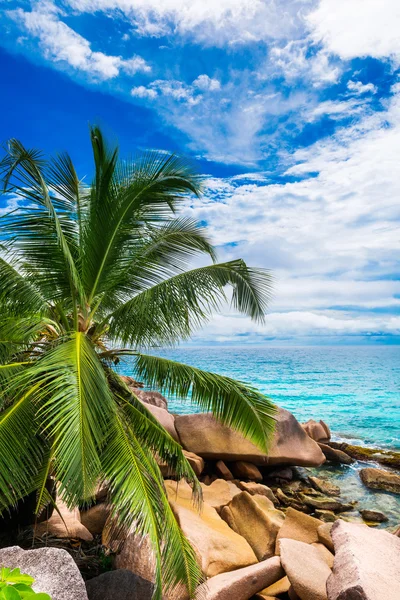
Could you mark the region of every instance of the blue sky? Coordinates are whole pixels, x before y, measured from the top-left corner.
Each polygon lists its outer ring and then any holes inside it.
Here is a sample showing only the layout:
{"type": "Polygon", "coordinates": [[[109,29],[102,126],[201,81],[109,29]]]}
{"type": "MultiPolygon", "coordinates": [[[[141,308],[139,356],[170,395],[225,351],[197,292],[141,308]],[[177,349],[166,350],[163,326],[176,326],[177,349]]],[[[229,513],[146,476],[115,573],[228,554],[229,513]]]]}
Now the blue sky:
{"type": "MultiPolygon", "coordinates": [[[[0,129],[3,141],[14,136],[49,153],[68,149],[81,175],[91,175],[88,123],[99,122],[126,154],[140,147],[157,147],[191,155],[208,181],[203,199],[188,202],[184,212],[207,224],[222,260],[240,256],[253,265],[271,268],[276,276],[275,295],[265,325],[256,325],[226,309],[195,337],[194,343],[400,343],[400,213],[399,190],[400,121],[400,3],[396,0],[207,0],[68,0],[63,2],[1,0],[0,27],[1,94],[0,129]]],[[[6,211],[6,199],[0,200],[0,212],[6,211]]]]}

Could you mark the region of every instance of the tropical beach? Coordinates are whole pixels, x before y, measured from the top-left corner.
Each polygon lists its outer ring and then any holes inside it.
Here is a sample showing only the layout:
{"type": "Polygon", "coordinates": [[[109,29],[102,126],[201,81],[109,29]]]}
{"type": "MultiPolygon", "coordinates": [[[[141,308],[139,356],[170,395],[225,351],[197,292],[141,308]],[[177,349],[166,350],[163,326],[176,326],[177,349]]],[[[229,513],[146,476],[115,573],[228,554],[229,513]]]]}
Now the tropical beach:
{"type": "Polygon", "coordinates": [[[1,105],[0,192],[0,600],[400,600],[400,218],[398,162],[400,147],[400,10],[396,0],[219,0],[7,0],[0,14],[1,105]]]}

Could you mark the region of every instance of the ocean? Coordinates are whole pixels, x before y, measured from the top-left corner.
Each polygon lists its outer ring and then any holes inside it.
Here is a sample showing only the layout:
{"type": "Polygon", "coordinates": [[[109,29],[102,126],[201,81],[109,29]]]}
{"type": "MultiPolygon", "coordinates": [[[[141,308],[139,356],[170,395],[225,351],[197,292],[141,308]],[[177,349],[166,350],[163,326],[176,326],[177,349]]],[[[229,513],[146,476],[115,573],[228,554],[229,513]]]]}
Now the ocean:
{"type": "MultiPolygon", "coordinates": [[[[268,347],[227,347],[216,346],[212,347],[183,347],[159,350],[157,354],[170,359],[239,379],[254,386],[267,395],[278,405],[291,411],[301,423],[311,418],[325,420],[330,427],[334,438],[341,438],[353,443],[392,448],[400,448],[400,348],[396,346],[358,346],[268,347]]],[[[170,412],[183,413],[196,412],[198,408],[187,401],[169,399],[170,412]]],[[[129,361],[120,364],[120,372],[133,375],[132,366],[129,361]]]]}

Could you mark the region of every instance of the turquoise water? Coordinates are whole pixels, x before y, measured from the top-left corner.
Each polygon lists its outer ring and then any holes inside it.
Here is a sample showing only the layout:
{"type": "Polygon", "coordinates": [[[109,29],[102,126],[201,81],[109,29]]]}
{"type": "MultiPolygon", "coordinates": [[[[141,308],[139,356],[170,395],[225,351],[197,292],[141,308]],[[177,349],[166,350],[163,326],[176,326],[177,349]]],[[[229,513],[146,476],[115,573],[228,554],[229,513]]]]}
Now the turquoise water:
{"type": "MultiPolygon", "coordinates": [[[[334,437],[350,439],[357,443],[387,447],[400,447],[400,347],[391,346],[350,347],[323,347],[188,347],[157,351],[159,355],[203,369],[240,379],[253,385],[269,396],[279,405],[289,410],[302,422],[311,418],[324,420],[329,424],[334,437]]],[[[189,402],[170,400],[169,405],[171,412],[183,413],[196,411],[196,407],[189,402]]],[[[126,374],[132,374],[132,365],[122,362],[120,370],[126,374]]]]}

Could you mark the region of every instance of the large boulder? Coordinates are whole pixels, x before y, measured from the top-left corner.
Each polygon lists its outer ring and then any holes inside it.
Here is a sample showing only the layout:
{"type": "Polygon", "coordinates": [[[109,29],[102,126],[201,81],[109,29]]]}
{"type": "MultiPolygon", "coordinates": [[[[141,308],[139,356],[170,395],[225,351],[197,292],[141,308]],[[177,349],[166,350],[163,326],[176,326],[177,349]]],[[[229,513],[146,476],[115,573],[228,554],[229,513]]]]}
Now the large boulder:
{"type": "Polygon", "coordinates": [[[168,410],[168,403],[165,397],[156,391],[145,391],[139,387],[139,384],[133,378],[126,376],[120,377],[136,396],[140,401],[146,404],[155,406],[168,410]]]}
{"type": "MultiPolygon", "coordinates": [[[[117,569],[124,569],[130,571],[136,576],[143,580],[153,583],[155,578],[155,558],[151,543],[147,536],[142,536],[134,531],[130,531],[119,547],[120,551],[115,560],[115,565],[117,569]]],[[[108,544],[108,547],[113,547],[112,544],[108,544]]]]}
{"type": "Polygon", "coordinates": [[[325,495],[330,496],[339,496],[341,493],[340,487],[334,484],[328,480],[320,478],[313,476],[309,476],[308,479],[313,487],[315,489],[325,495]]]}
{"type": "Polygon", "coordinates": [[[170,413],[166,410],[157,406],[147,404],[146,407],[171,436],[175,441],[180,442],[180,441],[175,425],[175,417],[170,413]]]}
{"type": "Polygon", "coordinates": [[[324,523],[319,526],[317,530],[318,541],[322,544],[328,549],[332,552],[334,551],[334,547],[333,542],[331,535],[331,530],[333,526],[333,522],[327,522],[329,523],[324,523]]]}
{"type": "Polygon", "coordinates": [[[377,489],[399,494],[400,494],[400,475],[382,469],[370,468],[365,468],[360,470],[359,474],[362,481],[366,486],[372,489],[377,489]]]}
{"type": "Polygon", "coordinates": [[[221,424],[210,413],[202,413],[176,416],[175,425],[184,448],[210,460],[245,461],[260,465],[284,465],[319,466],[326,460],[317,444],[307,435],[293,415],[284,409],[279,408],[274,436],[268,455],[237,432],[221,424]]]}
{"type": "Polygon", "coordinates": [[[280,539],[280,552],[282,565],[295,592],[301,600],[327,600],[326,583],[331,571],[319,551],[311,545],[298,541],[290,539],[280,539]]]}
{"type": "Polygon", "coordinates": [[[64,502],[60,499],[57,499],[57,505],[58,511],[54,511],[50,519],[38,524],[35,529],[35,537],[41,537],[44,535],[49,534],[59,538],[67,538],[80,539],[86,541],[93,541],[93,536],[90,532],[81,522],[80,514],[78,508],[70,510],[64,502]]]}
{"type": "Polygon", "coordinates": [[[315,543],[320,541],[318,535],[318,528],[323,524],[320,520],[289,507],[286,512],[285,520],[277,535],[276,546],[276,553],[279,553],[279,541],[284,538],[291,539],[309,544],[315,543]]]}
{"type": "Polygon", "coordinates": [[[82,525],[87,528],[89,532],[93,535],[101,534],[104,528],[106,522],[110,513],[110,508],[108,504],[104,503],[101,503],[90,508],[86,511],[82,512],[80,516],[82,525]]]}
{"type": "Polygon", "coordinates": [[[270,559],[248,567],[215,576],[199,587],[196,596],[196,600],[248,600],[259,591],[283,577],[284,573],[281,566],[279,557],[274,557],[270,559]]]}
{"type": "MultiPolygon", "coordinates": [[[[241,491],[233,482],[220,479],[216,479],[209,485],[202,483],[200,484],[202,489],[203,496],[203,500],[218,511],[232,500],[234,496],[241,493],[241,491]]],[[[184,481],[180,482],[181,492],[183,494],[183,490],[182,486],[185,486],[186,494],[192,494],[191,489],[184,481]]]]}
{"type": "Polygon", "coordinates": [[[274,555],[276,538],[279,530],[283,523],[285,516],[281,511],[275,509],[274,504],[265,496],[252,496],[247,492],[243,492],[234,497],[230,503],[222,509],[221,516],[235,532],[239,534],[245,538],[253,550],[256,555],[258,560],[264,560],[274,555]]]}
{"type": "Polygon", "coordinates": [[[400,539],[385,531],[372,529],[365,525],[345,522],[340,520],[333,525],[331,533],[335,549],[335,557],[332,575],[328,578],[327,587],[329,600],[398,600],[400,596],[400,539]]]}
{"type": "Polygon", "coordinates": [[[224,461],[220,460],[218,460],[215,465],[215,471],[219,477],[220,477],[228,481],[234,479],[234,477],[231,471],[225,463],[224,461]]]}
{"type": "Polygon", "coordinates": [[[315,441],[320,442],[329,441],[331,437],[331,433],[329,427],[325,422],[321,420],[317,422],[311,418],[310,420],[303,424],[302,425],[305,432],[315,441]]]}
{"type": "Polygon", "coordinates": [[[87,595],[89,600],[151,600],[154,587],[152,583],[125,569],[119,569],[104,573],[86,582],[87,595]]]}
{"type": "Polygon", "coordinates": [[[52,600],[88,600],[84,582],[78,568],[73,559],[68,552],[62,549],[50,548],[43,548],[32,550],[24,550],[17,546],[0,549],[0,565],[11,569],[19,568],[21,572],[31,575],[34,579],[33,589],[37,592],[41,592],[46,593],[51,596],[52,600]]]}
{"type": "Polygon", "coordinates": [[[176,482],[166,481],[165,486],[174,513],[182,530],[195,550],[198,561],[204,574],[208,577],[213,577],[219,574],[245,567],[257,562],[257,558],[247,541],[241,536],[234,532],[207,501],[203,503],[201,513],[193,503],[191,489],[186,483],[182,482],[177,486],[176,482]]]}
{"type": "Polygon", "coordinates": [[[236,485],[242,490],[247,492],[251,495],[258,495],[265,496],[275,504],[278,504],[278,501],[273,492],[269,487],[263,484],[254,482],[245,482],[241,481],[236,485]]]}

